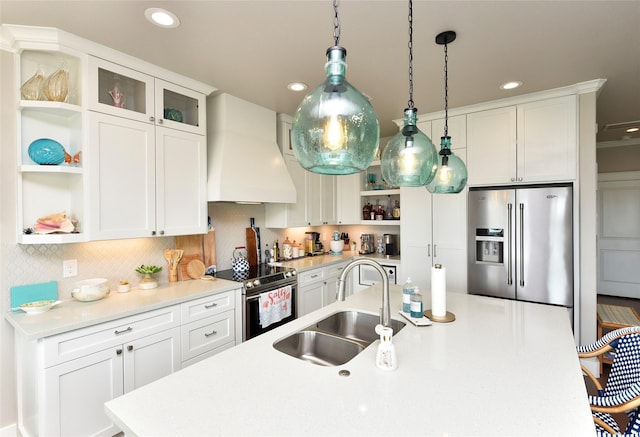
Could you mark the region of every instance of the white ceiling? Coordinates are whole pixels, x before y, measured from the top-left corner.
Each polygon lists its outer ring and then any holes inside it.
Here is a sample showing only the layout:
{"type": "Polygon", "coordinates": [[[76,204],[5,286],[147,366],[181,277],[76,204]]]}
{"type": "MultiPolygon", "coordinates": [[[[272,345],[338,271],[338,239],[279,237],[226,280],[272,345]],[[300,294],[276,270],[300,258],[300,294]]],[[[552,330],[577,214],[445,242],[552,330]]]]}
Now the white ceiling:
{"type": "MultiPolygon", "coordinates": [[[[455,30],[459,36],[449,47],[449,106],[455,107],[554,88],[599,78],[608,79],[598,99],[597,121],[600,127],[598,142],[620,140],[625,133],[620,130],[602,130],[605,125],[640,120],[640,0],[570,1],[438,1],[414,0],[414,102],[420,113],[444,110],[444,47],[434,44],[435,35],[444,30],[455,30]],[[499,85],[508,80],[521,80],[525,86],[513,91],[499,91],[499,85]]],[[[288,82],[303,81],[314,87],[324,80],[325,51],[333,42],[333,8],[330,0],[134,1],[25,1],[0,0],[0,18],[2,23],[57,27],[209,84],[223,91],[283,113],[292,114],[304,95],[286,90],[288,82]],[[174,29],[157,28],[145,19],[144,10],[150,7],[163,7],[175,13],[181,19],[181,26],[174,29]]],[[[382,136],[394,135],[396,127],[392,120],[401,118],[408,101],[408,2],[404,0],[342,0],[339,9],[342,26],[340,44],[348,50],[347,80],[370,97],[380,119],[382,136]]],[[[640,133],[635,133],[632,140],[640,139],[640,133]]]]}

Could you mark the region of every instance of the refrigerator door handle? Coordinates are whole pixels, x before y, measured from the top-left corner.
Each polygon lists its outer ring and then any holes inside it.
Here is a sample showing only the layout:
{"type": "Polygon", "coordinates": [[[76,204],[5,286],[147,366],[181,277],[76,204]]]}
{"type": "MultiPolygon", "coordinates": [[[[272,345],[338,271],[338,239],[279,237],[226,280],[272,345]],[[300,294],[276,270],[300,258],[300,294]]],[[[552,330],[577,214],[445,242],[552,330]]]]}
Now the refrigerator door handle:
{"type": "Polygon", "coordinates": [[[428,244],[428,257],[431,257],[431,244],[428,244]]]}
{"type": "Polygon", "coordinates": [[[519,256],[520,270],[519,274],[520,280],[520,286],[524,287],[525,283],[524,282],[524,204],[520,203],[519,207],[520,211],[520,218],[519,216],[520,224],[520,233],[519,256]]]}
{"type": "Polygon", "coordinates": [[[508,239],[507,241],[509,246],[508,249],[508,254],[507,267],[508,265],[507,274],[507,281],[508,285],[512,285],[513,281],[512,272],[512,258],[513,246],[511,242],[513,241],[512,234],[512,216],[513,214],[512,209],[513,205],[510,203],[507,204],[508,212],[508,219],[507,223],[508,227],[508,239]]]}

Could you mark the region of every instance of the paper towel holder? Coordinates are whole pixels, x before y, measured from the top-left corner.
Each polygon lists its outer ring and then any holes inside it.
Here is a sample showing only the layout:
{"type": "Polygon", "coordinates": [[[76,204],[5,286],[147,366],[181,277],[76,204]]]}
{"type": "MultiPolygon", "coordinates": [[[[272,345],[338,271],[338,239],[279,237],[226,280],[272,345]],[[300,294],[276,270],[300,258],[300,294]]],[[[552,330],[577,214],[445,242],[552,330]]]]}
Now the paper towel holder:
{"type": "Polygon", "coordinates": [[[452,313],[448,311],[447,310],[445,316],[435,316],[433,315],[431,310],[425,310],[423,314],[429,319],[434,322],[443,323],[447,323],[452,322],[456,319],[455,314],[452,313]]]}

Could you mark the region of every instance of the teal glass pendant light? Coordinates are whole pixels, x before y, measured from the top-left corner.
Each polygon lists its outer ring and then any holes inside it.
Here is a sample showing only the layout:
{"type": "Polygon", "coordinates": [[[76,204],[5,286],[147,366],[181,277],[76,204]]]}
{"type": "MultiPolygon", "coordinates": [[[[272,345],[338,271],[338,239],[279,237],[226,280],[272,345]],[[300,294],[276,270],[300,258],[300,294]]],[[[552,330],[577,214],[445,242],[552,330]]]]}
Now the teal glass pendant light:
{"type": "Polygon", "coordinates": [[[408,107],[404,111],[404,125],[400,132],[393,136],[382,152],[381,161],[381,168],[382,176],[389,185],[396,186],[414,187],[427,185],[434,178],[438,158],[436,149],[431,141],[417,126],[417,110],[414,106],[413,97],[413,70],[412,37],[413,33],[412,18],[412,0],[409,0],[409,96],[408,107]]]}
{"type": "Polygon", "coordinates": [[[451,138],[448,134],[448,44],[454,41],[457,34],[453,31],[446,31],[437,35],[435,40],[437,44],[444,45],[445,61],[445,115],[444,136],[441,137],[441,149],[439,153],[439,158],[437,166],[436,175],[431,182],[427,186],[427,190],[432,193],[447,194],[453,194],[461,192],[465,187],[467,180],[467,170],[465,164],[459,156],[455,155],[451,149],[451,138]]]}
{"type": "Polygon", "coordinates": [[[291,131],[291,143],[296,158],[303,168],[314,173],[333,175],[344,175],[357,173],[366,169],[373,160],[378,149],[380,132],[377,115],[369,100],[348,82],[345,77],[346,67],[346,50],[339,46],[340,26],[337,0],[334,0],[334,46],[327,49],[326,80],[305,97],[294,114],[291,131]]]}

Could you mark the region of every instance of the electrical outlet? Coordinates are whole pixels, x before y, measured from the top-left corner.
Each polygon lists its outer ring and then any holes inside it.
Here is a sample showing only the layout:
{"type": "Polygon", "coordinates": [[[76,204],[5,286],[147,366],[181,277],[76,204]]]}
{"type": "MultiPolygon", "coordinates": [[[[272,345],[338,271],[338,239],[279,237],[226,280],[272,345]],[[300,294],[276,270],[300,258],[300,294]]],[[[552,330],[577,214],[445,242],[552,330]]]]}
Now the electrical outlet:
{"type": "Polygon", "coordinates": [[[69,260],[64,260],[63,263],[63,278],[75,277],[78,273],[78,264],[76,259],[73,259],[69,260]]]}

